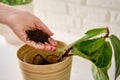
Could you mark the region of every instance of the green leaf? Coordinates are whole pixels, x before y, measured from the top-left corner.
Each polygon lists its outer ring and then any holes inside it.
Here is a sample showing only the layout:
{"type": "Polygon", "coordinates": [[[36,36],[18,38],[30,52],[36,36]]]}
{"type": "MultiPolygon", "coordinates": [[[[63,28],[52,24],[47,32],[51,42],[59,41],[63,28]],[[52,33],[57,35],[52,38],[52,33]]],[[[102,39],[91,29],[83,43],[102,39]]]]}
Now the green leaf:
{"type": "Polygon", "coordinates": [[[83,37],[77,40],[71,44],[70,43],[71,46],[77,43],[82,43],[80,42],[85,41],[91,38],[99,35],[103,33],[107,33],[108,29],[109,28],[95,28],[97,29],[92,29],[88,31],[84,34],[87,34],[83,37]]]}
{"type": "Polygon", "coordinates": [[[22,3],[23,0],[15,0],[15,5],[23,4],[22,3]]]}
{"type": "Polygon", "coordinates": [[[7,4],[8,4],[10,3],[6,0],[4,0],[0,1],[1,2],[7,4]]]}
{"type": "Polygon", "coordinates": [[[80,51],[88,56],[91,56],[93,52],[95,52],[97,50],[104,44],[105,40],[105,39],[101,37],[101,38],[94,39],[90,40],[82,41],[84,42],[74,44],[73,48],[74,47],[75,47],[80,51]]]}
{"type": "Polygon", "coordinates": [[[87,31],[85,36],[75,41],[67,46],[62,48],[59,48],[55,51],[60,52],[62,52],[72,46],[77,45],[75,44],[80,44],[80,43],[89,39],[98,35],[102,34],[103,33],[107,33],[108,28],[95,28],[97,29],[92,29],[88,31],[87,31]]]}
{"type": "Polygon", "coordinates": [[[87,59],[93,62],[97,67],[102,68],[107,66],[111,62],[112,54],[112,49],[109,43],[110,42],[105,42],[105,39],[101,37],[101,38],[94,39],[81,42],[82,43],[76,43],[76,45],[74,45],[74,47],[72,51],[72,54],[75,54],[82,57],[87,59]]]}
{"type": "Polygon", "coordinates": [[[95,57],[97,58],[95,65],[96,63],[96,66],[100,67],[98,68],[103,68],[107,66],[111,63],[112,55],[112,50],[111,46],[109,42],[105,42],[104,45],[105,46],[102,46],[97,52],[96,50],[97,53],[95,54],[99,54],[95,57]]]}
{"type": "Polygon", "coordinates": [[[103,33],[107,33],[108,28],[97,28],[89,30],[84,34],[90,35],[93,36],[95,36],[103,33]]]}
{"type": "Polygon", "coordinates": [[[31,0],[0,0],[0,2],[11,5],[19,5],[29,3],[33,1],[31,0]]]}
{"type": "Polygon", "coordinates": [[[96,51],[104,44],[105,40],[104,38],[97,38],[99,39],[88,40],[84,41],[80,43],[81,42],[76,42],[73,47],[72,52],[72,54],[74,54],[85,58],[90,60],[92,56],[93,58],[94,54],[92,53],[96,51]]]}
{"type": "Polygon", "coordinates": [[[95,80],[109,80],[109,77],[107,72],[111,65],[110,63],[107,67],[103,68],[99,68],[93,64],[92,67],[92,72],[94,79],[95,80]]]}
{"type": "Polygon", "coordinates": [[[81,37],[81,41],[84,41],[90,38],[94,37],[103,33],[107,33],[108,28],[98,28],[89,30],[85,33],[87,35],[82,38],[81,37]]]}
{"type": "Polygon", "coordinates": [[[110,69],[111,64],[112,54],[112,50],[109,42],[105,42],[104,45],[100,50],[101,51],[96,51],[99,52],[97,53],[102,52],[100,55],[99,57],[98,55],[98,59],[95,65],[94,63],[92,67],[92,71],[94,79],[95,80],[109,80],[108,72],[107,74],[109,67],[110,69]]]}
{"type": "Polygon", "coordinates": [[[89,57],[76,48],[74,47],[71,51],[71,53],[77,55],[86,59],[89,59],[89,57]]]}
{"type": "Polygon", "coordinates": [[[116,67],[115,76],[115,80],[116,80],[116,79],[120,74],[120,41],[115,35],[111,35],[110,38],[111,41],[113,46],[114,51],[115,63],[115,69],[116,67]]]}

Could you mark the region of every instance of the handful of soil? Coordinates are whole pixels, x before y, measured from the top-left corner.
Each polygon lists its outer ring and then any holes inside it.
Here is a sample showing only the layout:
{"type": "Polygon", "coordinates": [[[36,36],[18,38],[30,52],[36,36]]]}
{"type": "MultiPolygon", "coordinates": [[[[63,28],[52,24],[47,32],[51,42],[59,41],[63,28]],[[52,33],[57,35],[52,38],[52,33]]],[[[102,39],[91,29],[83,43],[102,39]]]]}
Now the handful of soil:
{"type": "Polygon", "coordinates": [[[28,39],[37,43],[40,43],[38,42],[43,43],[48,42],[49,43],[48,39],[50,36],[41,30],[37,29],[35,30],[29,30],[25,31],[27,35],[27,39],[28,39]]]}

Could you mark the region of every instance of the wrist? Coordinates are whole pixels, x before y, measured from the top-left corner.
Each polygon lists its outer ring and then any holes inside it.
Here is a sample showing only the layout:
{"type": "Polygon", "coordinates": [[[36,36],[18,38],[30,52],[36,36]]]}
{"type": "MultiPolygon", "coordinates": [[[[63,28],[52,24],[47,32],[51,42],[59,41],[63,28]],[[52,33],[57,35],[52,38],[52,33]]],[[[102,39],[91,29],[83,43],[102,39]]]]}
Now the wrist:
{"type": "Polygon", "coordinates": [[[0,3],[0,23],[5,24],[9,23],[8,22],[9,15],[10,17],[14,11],[15,13],[16,9],[12,7],[5,4],[0,3]]]}

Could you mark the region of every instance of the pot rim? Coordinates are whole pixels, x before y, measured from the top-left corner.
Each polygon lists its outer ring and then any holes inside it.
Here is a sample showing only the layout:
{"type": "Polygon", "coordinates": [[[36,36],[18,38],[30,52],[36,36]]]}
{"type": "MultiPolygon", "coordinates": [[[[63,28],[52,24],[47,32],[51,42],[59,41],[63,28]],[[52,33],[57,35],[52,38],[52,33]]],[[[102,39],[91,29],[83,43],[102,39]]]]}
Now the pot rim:
{"type": "MultiPolygon", "coordinates": [[[[61,61],[56,63],[43,65],[38,65],[32,64],[25,62],[19,58],[19,52],[23,47],[28,46],[30,45],[25,44],[23,45],[18,49],[17,53],[17,57],[20,62],[20,63],[31,66],[38,67],[45,67],[46,66],[47,67],[52,66],[59,65],[67,61],[68,61],[68,59],[72,59],[72,56],[68,57],[61,61]]],[[[61,41],[56,40],[56,41],[64,44],[65,45],[67,44],[61,41]]],[[[71,60],[69,60],[69,61],[70,61],[71,60]]]]}

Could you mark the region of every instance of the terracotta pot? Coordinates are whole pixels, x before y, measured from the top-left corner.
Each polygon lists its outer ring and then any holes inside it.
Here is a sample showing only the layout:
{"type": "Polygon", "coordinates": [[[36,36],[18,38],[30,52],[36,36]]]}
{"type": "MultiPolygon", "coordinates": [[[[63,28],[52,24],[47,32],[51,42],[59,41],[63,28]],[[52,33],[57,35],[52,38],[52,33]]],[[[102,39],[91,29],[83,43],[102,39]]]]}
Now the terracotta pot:
{"type": "MultiPolygon", "coordinates": [[[[39,65],[31,64],[33,59],[34,56],[35,58],[35,55],[39,54],[43,56],[44,58],[49,55],[52,54],[59,55],[62,53],[52,52],[53,51],[39,50],[35,49],[27,45],[22,46],[19,50],[18,49],[17,55],[19,62],[20,68],[22,72],[23,78],[25,80],[70,80],[71,67],[72,61],[72,57],[69,57],[64,60],[60,62],[54,63],[53,64],[39,65]]],[[[62,42],[58,41],[58,45],[57,48],[62,47],[64,47],[66,44],[62,42]]]]}

